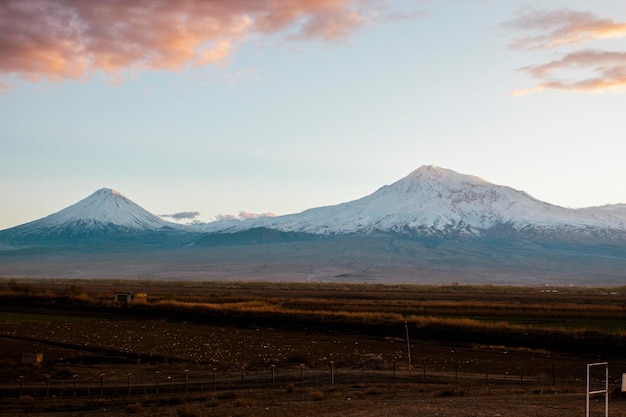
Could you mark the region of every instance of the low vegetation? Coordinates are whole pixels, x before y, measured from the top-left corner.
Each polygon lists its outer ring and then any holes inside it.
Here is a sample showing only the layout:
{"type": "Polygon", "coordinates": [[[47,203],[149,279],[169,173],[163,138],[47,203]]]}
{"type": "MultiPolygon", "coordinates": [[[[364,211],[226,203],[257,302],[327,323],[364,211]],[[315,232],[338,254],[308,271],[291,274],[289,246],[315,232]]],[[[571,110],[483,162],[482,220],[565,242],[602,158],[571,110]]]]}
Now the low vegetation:
{"type": "Polygon", "coordinates": [[[624,288],[524,287],[472,286],[453,285],[433,286],[342,284],[183,282],[92,280],[76,281],[6,280],[0,299],[7,308],[0,315],[0,322],[32,320],[63,321],[80,319],[81,315],[68,317],[64,312],[78,307],[89,310],[91,316],[119,312],[144,317],[161,317],[177,320],[234,324],[252,322],[260,325],[357,331],[364,334],[394,333],[391,329],[406,325],[408,329],[421,335],[441,340],[465,338],[473,343],[552,350],[557,349],[583,351],[594,343],[605,343],[616,352],[626,345],[626,292],[624,288]],[[115,294],[122,291],[147,292],[147,300],[129,304],[115,303],[115,294]],[[16,310],[25,305],[30,306],[28,315],[16,310]],[[46,309],[46,314],[38,314],[32,307],[46,309]],[[51,316],[50,309],[58,312],[51,316]]]}

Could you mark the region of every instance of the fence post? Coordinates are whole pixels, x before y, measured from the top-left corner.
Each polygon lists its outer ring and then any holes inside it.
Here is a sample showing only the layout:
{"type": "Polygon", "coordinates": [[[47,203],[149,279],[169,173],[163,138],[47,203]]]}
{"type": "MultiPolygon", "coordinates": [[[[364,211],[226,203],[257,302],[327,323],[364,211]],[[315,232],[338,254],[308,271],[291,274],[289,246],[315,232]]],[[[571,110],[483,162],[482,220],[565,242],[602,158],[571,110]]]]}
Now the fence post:
{"type": "Polygon", "coordinates": [[[128,375],[128,396],[131,396],[131,380],[133,373],[134,372],[129,372],[128,375]]]}
{"type": "Polygon", "coordinates": [[[596,363],[587,364],[586,379],[586,410],[585,417],[590,417],[590,397],[593,395],[603,394],[605,397],[605,417],[608,417],[609,383],[609,375],[608,362],[602,362],[596,363]],[[591,387],[591,378],[592,380],[591,369],[593,367],[604,367],[604,388],[592,390],[591,387]]]}
{"type": "Polygon", "coordinates": [[[304,370],[305,364],[300,364],[301,372],[301,385],[304,386],[304,370]]]}
{"type": "Polygon", "coordinates": [[[271,365],[272,375],[272,387],[274,390],[275,386],[275,364],[273,364],[271,365]]]}
{"type": "Polygon", "coordinates": [[[159,393],[159,375],[160,371],[156,370],[158,371],[155,371],[155,389],[157,396],[159,393]]]}
{"type": "Polygon", "coordinates": [[[331,385],[334,385],[334,361],[332,361],[330,362],[331,366],[331,385]]]}
{"type": "Polygon", "coordinates": [[[184,372],[184,377],[185,389],[185,393],[189,392],[188,391],[188,375],[189,369],[186,369],[182,372],[184,372]]]}

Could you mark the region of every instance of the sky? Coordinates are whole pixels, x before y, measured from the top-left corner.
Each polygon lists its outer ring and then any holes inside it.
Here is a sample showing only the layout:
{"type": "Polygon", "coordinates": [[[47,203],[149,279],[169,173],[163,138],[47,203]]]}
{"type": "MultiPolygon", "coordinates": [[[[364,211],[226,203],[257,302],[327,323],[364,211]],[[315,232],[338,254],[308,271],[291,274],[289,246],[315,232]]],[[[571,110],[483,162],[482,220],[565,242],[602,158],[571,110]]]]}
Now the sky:
{"type": "Polygon", "coordinates": [[[585,207],[626,202],[626,2],[619,0],[228,0],[155,1],[3,0],[0,11],[0,230],[31,221],[61,210],[104,187],[115,189],[154,214],[199,221],[286,214],[358,199],[400,179],[423,165],[436,165],[524,191],[541,200],[567,207],[585,207]]]}

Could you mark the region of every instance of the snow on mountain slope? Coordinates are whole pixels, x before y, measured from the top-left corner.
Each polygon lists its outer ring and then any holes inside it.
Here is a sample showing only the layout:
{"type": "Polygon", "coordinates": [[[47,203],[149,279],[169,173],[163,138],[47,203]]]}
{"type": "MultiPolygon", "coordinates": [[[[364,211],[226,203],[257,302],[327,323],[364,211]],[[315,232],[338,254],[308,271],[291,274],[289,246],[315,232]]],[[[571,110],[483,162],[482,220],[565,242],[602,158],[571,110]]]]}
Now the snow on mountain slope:
{"type": "Polygon", "coordinates": [[[179,225],[165,221],[142,208],[115,190],[103,188],[79,202],[47,217],[7,230],[18,234],[31,235],[55,229],[68,228],[74,228],[82,233],[86,231],[112,228],[140,231],[156,231],[165,228],[180,228],[179,225]]]}
{"type": "Polygon", "coordinates": [[[103,188],[86,198],[71,206],[43,219],[52,224],[61,224],[76,220],[90,220],[96,222],[136,229],[158,230],[164,227],[177,227],[174,223],[167,222],[159,217],[150,213],[117,191],[111,189],[103,188]]]}
{"type": "Polygon", "coordinates": [[[626,204],[609,204],[601,206],[584,208],[576,209],[576,211],[582,214],[586,217],[588,217],[602,221],[605,221],[615,226],[626,229],[626,204]]]}
{"type": "Polygon", "coordinates": [[[602,215],[595,211],[585,211],[569,209],[542,202],[521,191],[509,187],[492,184],[478,177],[460,174],[454,171],[434,166],[423,166],[393,184],[384,186],[372,194],[357,200],[333,206],[310,209],[298,214],[240,221],[215,222],[204,225],[204,230],[211,232],[233,232],[256,227],[266,227],[280,230],[313,233],[327,235],[374,231],[417,232],[424,235],[434,235],[481,236],[483,231],[499,225],[506,224],[517,230],[528,228],[615,228],[626,229],[624,221],[616,225],[608,215],[602,215]]]}

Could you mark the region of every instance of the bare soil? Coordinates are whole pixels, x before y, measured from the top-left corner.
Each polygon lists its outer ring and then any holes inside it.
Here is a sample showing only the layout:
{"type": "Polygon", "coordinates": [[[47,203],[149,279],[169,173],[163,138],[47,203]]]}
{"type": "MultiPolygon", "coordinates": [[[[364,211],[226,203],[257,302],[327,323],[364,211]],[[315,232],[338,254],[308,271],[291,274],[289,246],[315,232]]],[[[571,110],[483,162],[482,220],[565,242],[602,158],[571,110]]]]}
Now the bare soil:
{"type": "MultiPolygon", "coordinates": [[[[0,416],[67,416],[114,417],[135,414],[150,416],[361,416],[375,417],[424,415],[459,417],[506,416],[560,417],[584,415],[586,364],[604,359],[585,352],[578,354],[526,348],[472,344],[470,340],[443,341],[423,339],[419,334],[410,334],[410,363],[404,325],[383,334],[301,328],[296,324],[271,327],[256,323],[212,323],[210,319],[191,322],[126,314],[124,308],[113,313],[76,310],[60,310],[13,306],[10,312],[31,314],[30,319],[4,320],[0,325],[0,416]],[[33,352],[43,353],[43,363],[28,363],[33,352]]],[[[626,399],[620,391],[621,377],[626,365],[620,358],[609,360],[610,416],[626,417],[626,399]]],[[[604,396],[591,398],[592,416],[604,415],[604,396]]],[[[592,387],[603,387],[604,367],[599,367],[593,372],[592,387]]],[[[192,289],[186,296],[197,297],[204,290],[192,289]]],[[[390,298],[389,293],[372,293],[370,297],[390,298]]],[[[498,298],[502,295],[483,295],[477,297],[498,298]]],[[[322,297],[338,297],[335,291],[322,297]]]]}

